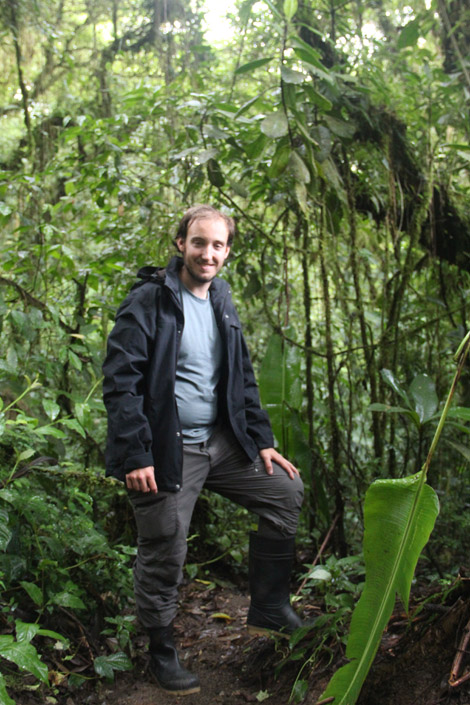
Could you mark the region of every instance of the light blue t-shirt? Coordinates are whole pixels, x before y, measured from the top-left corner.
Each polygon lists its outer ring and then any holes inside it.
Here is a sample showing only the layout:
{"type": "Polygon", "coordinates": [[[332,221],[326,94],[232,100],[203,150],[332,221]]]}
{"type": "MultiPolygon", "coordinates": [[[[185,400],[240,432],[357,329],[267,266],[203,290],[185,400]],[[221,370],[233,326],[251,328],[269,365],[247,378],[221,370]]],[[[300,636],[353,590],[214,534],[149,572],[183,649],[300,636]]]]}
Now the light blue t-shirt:
{"type": "Polygon", "coordinates": [[[219,381],[222,358],[222,343],[210,299],[201,299],[181,285],[181,299],[185,321],[177,363],[175,393],[184,443],[194,443],[206,441],[210,437],[217,418],[217,386],[219,381]]]}

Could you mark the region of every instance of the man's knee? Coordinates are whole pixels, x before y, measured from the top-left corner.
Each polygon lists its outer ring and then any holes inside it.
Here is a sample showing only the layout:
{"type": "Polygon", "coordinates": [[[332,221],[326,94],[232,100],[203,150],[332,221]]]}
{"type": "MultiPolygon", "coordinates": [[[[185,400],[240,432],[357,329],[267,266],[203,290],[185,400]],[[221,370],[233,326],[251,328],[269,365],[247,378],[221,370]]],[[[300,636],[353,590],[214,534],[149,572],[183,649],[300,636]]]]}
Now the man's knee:
{"type": "MultiPolygon", "coordinates": [[[[264,522],[268,522],[268,526],[274,527],[277,532],[284,536],[291,536],[296,533],[298,521],[302,505],[304,493],[304,486],[301,478],[296,475],[291,479],[283,469],[277,466],[275,470],[275,475],[278,481],[271,486],[269,506],[266,511],[259,514],[262,518],[259,528],[265,526],[264,522]]],[[[261,533],[266,533],[262,528],[261,533]]]]}
{"type": "Polygon", "coordinates": [[[288,506],[299,511],[302,505],[304,494],[304,485],[300,476],[296,475],[292,478],[279,466],[277,466],[276,470],[281,480],[282,485],[279,490],[284,503],[288,506]]]}

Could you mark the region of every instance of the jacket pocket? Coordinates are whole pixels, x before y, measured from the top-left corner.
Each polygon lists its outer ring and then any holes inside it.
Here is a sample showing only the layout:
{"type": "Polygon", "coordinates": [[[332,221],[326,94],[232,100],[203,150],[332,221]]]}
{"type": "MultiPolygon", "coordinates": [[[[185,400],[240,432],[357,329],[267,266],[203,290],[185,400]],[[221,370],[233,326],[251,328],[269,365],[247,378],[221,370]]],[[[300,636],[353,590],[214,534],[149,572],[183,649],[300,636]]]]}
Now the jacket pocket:
{"type": "Polygon", "coordinates": [[[151,497],[146,493],[130,490],[128,494],[133,507],[139,538],[151,539],[168,538],[175,535],[177,526],[177,494],[170,492],[159,492],[151,497]]]}

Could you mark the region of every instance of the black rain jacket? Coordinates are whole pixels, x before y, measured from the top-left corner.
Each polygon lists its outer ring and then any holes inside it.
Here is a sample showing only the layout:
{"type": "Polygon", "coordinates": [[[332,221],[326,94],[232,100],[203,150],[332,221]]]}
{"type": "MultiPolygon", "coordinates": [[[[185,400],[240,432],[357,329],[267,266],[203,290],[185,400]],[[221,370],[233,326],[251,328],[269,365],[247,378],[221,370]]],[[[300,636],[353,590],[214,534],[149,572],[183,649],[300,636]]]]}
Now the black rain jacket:
{"type": "MultiPolygon", "coordinates": [[[[158,489],[165,491],[178,491],[182,484],[183,442],[174,391],[177,359],[185,319],[179,300],[179,270],[183,259],[174,256],[166,269],[144,266],[137,275],[142,280],[135,284],[117,312],[114,327],[109,336],[107,354],[103,367],[103,395],[108,414],[108,434],[106,454],[106,473],[124,481],[127,473],[135,469],[153,465],[158,489]]],[[[239,320],[231,298],[228,283],[215,277],[210,286],[210,297],[221,336],[224,353],[218,393],[219,403],[219,419],[229,426],[250,460],[255,460],[259,450],[273,446],[273,437],[267,413],[261,409],[256,381],[239,320]]]]}

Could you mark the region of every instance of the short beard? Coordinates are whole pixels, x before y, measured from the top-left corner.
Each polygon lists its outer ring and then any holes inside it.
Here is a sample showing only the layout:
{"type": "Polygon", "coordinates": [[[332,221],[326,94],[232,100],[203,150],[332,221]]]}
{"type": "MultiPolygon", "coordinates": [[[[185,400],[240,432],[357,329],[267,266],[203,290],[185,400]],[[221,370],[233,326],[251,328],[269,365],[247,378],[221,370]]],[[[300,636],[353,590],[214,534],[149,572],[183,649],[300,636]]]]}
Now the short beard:
{"type": "Polygon", "coordinates": [[[185,264],[183,265],[189,275],[193,280],[199,284],[205,284],[212,281],[216,276],[216,273],[212,275],[207,275],[207,277],[200,276],[194,272],[191,268],[185,264]]]}

